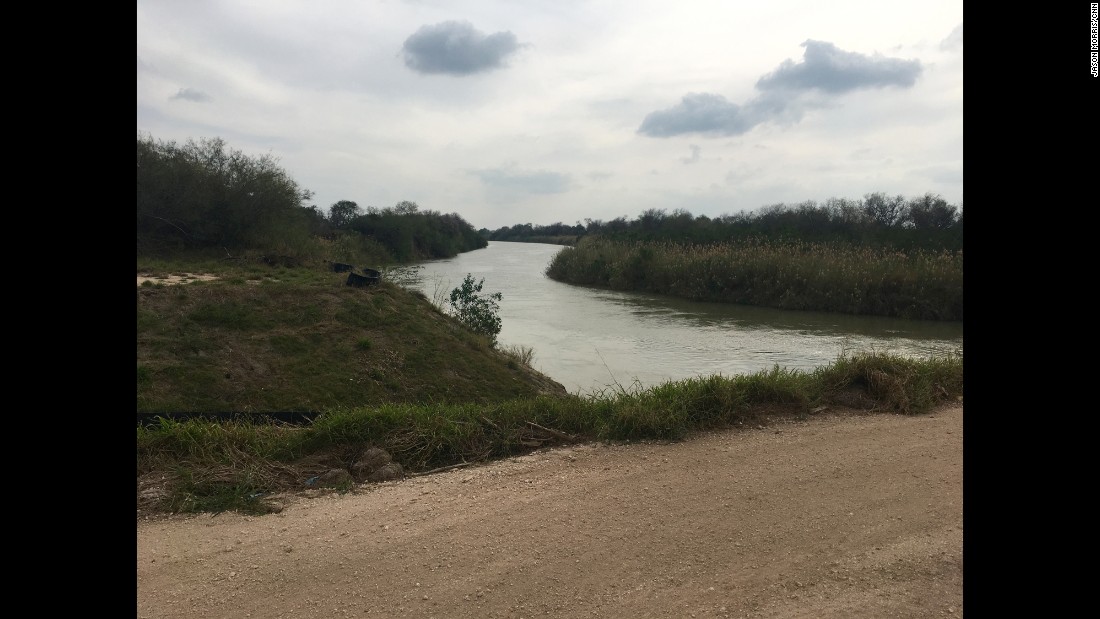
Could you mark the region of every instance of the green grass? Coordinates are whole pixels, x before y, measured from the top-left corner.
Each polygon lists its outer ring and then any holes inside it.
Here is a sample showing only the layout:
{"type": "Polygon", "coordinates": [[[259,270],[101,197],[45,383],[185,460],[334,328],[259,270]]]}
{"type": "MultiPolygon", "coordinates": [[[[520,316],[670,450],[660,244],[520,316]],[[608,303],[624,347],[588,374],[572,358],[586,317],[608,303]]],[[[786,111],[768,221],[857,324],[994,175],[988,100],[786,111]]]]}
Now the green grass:
{"type": "Polygon", "coordinates": [[[568,441],[680,440],[700,431],[764,424],[781,417],[804,418],[827,407],[900,414],[920,414],[961,397],[963,384],[962,356],[947,356],[918,360],[874,353],[844,355],[828,366],[809,372],[775,368],[754,374],[729,377],[713,376],[670,382],[647,389],[617,389],[582,397],[572,395],[523,397],[485,403],[391,402],[377,405],[333,407],[307,426],[296,427],[192,420],[181,422],[163,421],[153,428],[137,428],[139,488],[142,480],[159,480],[160,493],[144,502],[149,509],[164,511],[215,511],[229,509],[258,513],[274,508],[262,498],[273,492],[302,489],[306,475],[298,463],[380,446],[409,472],[425,471],[446,466],[501,458],[568,441]]]}
{"type": "Polygon", "coordinates": [[[320,411],[335,407],[376,405],[391,402],[490,402],[538,395],[544,388],[520,357],[494,349],[484,338],[470,332],[423,298],[389,282],[363,289],[346,286],[346,274],[335,273],[323,262],[291,268],[237,260],[229,262],[171,263],[153,261],[138,268],[143,274],[212,273],[219,279],[176,285],[138,287],[137,320],[137,412],[320,411]]]}

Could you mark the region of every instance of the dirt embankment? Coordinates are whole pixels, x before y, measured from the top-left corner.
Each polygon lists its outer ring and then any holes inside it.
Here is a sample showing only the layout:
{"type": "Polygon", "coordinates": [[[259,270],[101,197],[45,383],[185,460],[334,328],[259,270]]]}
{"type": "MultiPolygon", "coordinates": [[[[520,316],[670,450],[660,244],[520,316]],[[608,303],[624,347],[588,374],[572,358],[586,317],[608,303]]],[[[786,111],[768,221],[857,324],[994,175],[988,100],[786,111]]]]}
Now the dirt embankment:
{"type": "Polygon", "coordinates": [[[438,618],[601,617],[727,617],[804,618],[957,617],[963,614],[963,407],[957,404],[923,416],[843,414],[747,430],[715,432],[676,444],[586,445],[543,451],[515,459],[394,482],[363,486],[349,494],[295,499],[281,513],[254,518],[229,513],[137,522],[137,615],[154,619],[206,617],[434,617],[438,618]]]}

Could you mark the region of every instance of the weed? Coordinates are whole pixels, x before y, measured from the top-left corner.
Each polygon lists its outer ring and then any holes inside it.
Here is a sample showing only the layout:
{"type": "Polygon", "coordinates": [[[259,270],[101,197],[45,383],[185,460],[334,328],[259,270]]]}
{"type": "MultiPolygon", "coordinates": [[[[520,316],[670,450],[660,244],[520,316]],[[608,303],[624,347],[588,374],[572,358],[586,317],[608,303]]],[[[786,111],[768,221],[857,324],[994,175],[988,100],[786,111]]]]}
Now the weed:
{"type": "Polygon", "coordinates": [[[501,346],[500,350],[511,362],[509,367],[514,369],[517,364],[522,366],[531,367],[534,356],[534,350],[532,347],[520,345],[501,346]]]}

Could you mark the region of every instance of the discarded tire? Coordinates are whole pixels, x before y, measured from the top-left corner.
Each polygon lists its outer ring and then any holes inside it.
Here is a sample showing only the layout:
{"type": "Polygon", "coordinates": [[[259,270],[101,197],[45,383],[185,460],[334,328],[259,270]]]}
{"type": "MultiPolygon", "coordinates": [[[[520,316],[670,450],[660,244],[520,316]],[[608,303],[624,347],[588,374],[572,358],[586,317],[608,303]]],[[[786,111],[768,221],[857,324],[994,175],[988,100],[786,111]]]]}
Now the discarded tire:
{"type": "Polygon", "coordinates": [[[380,280],[380,277],[375,277],[360,275],[353,272],[349,274],[345,285],[357,287],[366,287],[378,284],[380,280]]]}

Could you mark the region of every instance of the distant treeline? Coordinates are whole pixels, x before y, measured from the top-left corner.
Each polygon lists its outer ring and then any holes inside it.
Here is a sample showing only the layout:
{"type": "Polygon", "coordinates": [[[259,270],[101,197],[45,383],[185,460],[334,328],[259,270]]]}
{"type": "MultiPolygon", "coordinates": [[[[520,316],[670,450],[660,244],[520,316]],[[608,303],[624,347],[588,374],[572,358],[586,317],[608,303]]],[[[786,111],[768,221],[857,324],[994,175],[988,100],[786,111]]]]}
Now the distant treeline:
{"type": "Polygon", "coordinates": [[[252,157],[230,148],[221,138],[190,140],[184,144],[157,140],[139,133],[137,140],[137,254],[164,254],[192,250],[255,250],[299,257],[318,255],[347,262],[389,263],[449,257],[488,245],[486,240],[457,213],[445,214],[430,210],[421,211],[415,202],[404,201],[387,208],[367,207],[364,212],[354,201],[342,200],[332,205],[326,213],[316,206],[307,204],[314,195],[297,184],[271,155],[252,157]]]}
{"type": "Polygon", "coordinates": [[[529,223],[503,227],[493,231],[483,228],[478,232],[486,239],[492,241],[499,241],[522,242],[573,245],[581,237],[589,232],[585,226],[578,224],[571,226],[558,222],[550,225],[533,225],[529,223]]]}
{"type": "MultiPolygon", "coordinates": [[[[429,210],[420,212],[416,203],[404,201],[393,207],[380,209],[368,206],[364,214],[354,209],[353,216],[340,228],[359,234],[384,246],[398,262],[451,257],[463,252],[485,247],[489,244],[470,224],[457,213],[445,214],[429,210]]],[[[348,202],[342,201],[332,206],[333,210],[339,205],[347,206],[348,202]]],[[[330,214],[329,223],[333,220],[330,214]]]]}
{"type": "Polygon", "coordinates": [[[809,200],[796,205],[775,204],[753,211],[711,218],[705,215],[693,216],[688,210],[678,209],[670,213],[660,209],[648,209],[632,221],[622,217],[607,221],[586,219],[584,224],[567,225],[560,222],[548,225],[519,224],[492,231],[484,229],[479,232],[489,240],[574,244],[580,237],[598,235],[606,239],[622,241],[664,241],[688,244],[710,244],[752,239],[830,244],[844,244],[905,250],[961,250],[963,246],[963,216],[961,206],[950,205],[938,195],[930,194],[912,198],[872,192],[859,200],[832,198],[821,204],[809,200]]]}

